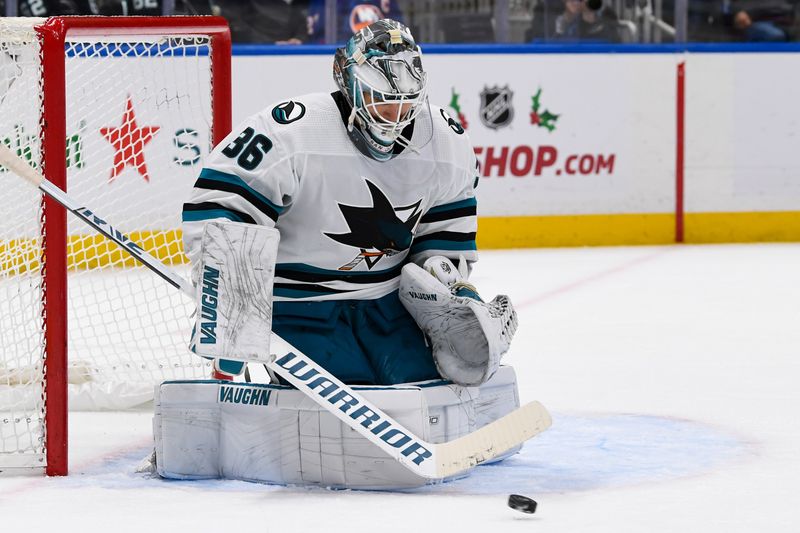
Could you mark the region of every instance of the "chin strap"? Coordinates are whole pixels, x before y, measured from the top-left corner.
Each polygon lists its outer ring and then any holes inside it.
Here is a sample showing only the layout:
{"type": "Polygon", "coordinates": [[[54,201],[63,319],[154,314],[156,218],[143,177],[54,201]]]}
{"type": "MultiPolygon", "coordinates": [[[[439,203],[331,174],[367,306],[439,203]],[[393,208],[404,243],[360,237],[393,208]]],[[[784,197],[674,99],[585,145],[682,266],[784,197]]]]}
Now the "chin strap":
{"type": "Polygon", "coordinates": [[[354,127],[354,123],[356,116],[356,108],[352,106],[351,111],[351,112],[348,118],[347,128],[348,132],[352,132],[352,131],[354,127]]]}
{"type": "Polygon", "coordinates": [[[411,142],[401,135],[399,135],[395,141],[396,142],[405,148],[409,149],[416,154],[420,154],[421,153],[416,145],[412,144],[411,142]]]}

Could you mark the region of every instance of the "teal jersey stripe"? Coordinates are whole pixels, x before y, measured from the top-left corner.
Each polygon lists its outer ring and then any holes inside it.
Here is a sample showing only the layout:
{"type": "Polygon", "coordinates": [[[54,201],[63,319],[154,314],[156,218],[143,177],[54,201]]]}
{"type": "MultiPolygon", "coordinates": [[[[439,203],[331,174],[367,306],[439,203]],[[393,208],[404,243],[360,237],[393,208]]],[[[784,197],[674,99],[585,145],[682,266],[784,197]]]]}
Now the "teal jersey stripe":
{"type": "Polygon", "coordinates": [[[453,210],[477,206],[477,201],[475,197],[451,203],[433,207],[426,212],[426,215],[434,214],[448,211],[453,210]]]}
{"type": "Polygon", "coordinates": [[[275,211],[277,214],[281,214],[285,208],[275,203],[261,193],[257,191],[249,185],[240,177],[236,175],[223,172],[208,168],[203,168],[198,179],[207,180],[232,186],[241,189],[245,192],[245,196],[252,196],[256,201],[264,204],[275,211]]]}
{"type": "Polygon", "coordinates": [[[477,248],[475,241],[465,241],[461,242],[457,241],[435,240],[429,240],[414,244],[411,248],[411,254],[415,254],[423,251],[430,250],[461,251],[475,251],[477,248]]]}
{"type": "Polygon", "coordinates": [[[234,212],[222,209],[209,209],[211,210],[195,211],[184,211],[182,214],[182,222],[193,222],[214,219],[223,218],[238,222],[246,222],[241,217],[234,212]]]}

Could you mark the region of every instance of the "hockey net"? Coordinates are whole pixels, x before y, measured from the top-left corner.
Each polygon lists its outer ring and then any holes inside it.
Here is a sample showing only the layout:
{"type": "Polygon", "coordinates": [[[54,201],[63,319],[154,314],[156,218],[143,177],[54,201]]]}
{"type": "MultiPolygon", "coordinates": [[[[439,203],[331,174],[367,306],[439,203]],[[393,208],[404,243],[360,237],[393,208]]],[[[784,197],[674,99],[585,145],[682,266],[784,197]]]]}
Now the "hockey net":
{"type": "MultiPolygon", "coordinates": [[[[181,206],[199,172],[203,156],[230,130],[230,40],[224,20],[213,17],[124,18],[62,17],[47,19],[0,19],[0,139],[81,204],[98,213],[159,259],[180,269],[188,268],[182,249],[180,229],[181,206]]],[[[42,467],[52,474],[66,474],[66,390],[72,409],[122,409],[152,400],[154,385],[166,379],[184,379],[208,376],[207,364],[187,350],[193,305],[161,279],[135,264],[124,252],[57,206],[25,181],[0,167],[0,469],[42,467]]]]}

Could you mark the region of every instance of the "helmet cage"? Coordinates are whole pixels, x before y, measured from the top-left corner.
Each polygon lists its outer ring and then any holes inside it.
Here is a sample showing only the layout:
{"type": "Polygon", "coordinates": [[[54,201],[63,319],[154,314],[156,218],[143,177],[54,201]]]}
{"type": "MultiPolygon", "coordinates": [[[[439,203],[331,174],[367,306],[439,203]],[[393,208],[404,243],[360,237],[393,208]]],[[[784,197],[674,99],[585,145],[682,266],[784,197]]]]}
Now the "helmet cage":
{"type": "Polygon", "coordinates": [[[352,104],[356,114],[363,124],[381,137],[393,140],[417,117],[424,108],[427,96],[427,90],[423,73],[418,90],[409,92],[381,90],[372,85],[360,75],[358,70],[352,73],[351,83],[352,89],[352,104]]]}
{"type": "MultiPolygon", "coordinates": [[[[386,146],[390,146],[399,138],[402,131],[420,114],[427,104],[427,77],[422,67],[420,50],[407,28],[396,21],[383,19],[356,33],[343,48],[338,48],[334,64],[334,77],[340,89],[352,107],[351,123],[357,117],[361,126],[369,130],[370,134],[386,146]]],[[[408,140],[400,139],[401,144],[408,144],[408,140]]]]}

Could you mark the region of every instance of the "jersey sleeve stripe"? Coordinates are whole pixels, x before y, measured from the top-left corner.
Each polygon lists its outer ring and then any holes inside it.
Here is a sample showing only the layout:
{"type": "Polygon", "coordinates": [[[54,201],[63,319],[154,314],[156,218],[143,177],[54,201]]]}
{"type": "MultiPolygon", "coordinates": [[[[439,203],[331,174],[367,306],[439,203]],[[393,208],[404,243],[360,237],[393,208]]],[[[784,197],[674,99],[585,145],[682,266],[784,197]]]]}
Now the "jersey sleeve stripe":
{"type": "Polygon", "coordinates": [[[423,251],[430,250],[455,251],[475,251],[477,248],[475,240],[476,236],[476,232],[462,232],[441,231],[415,237],[410,250],[411,255],[417,254],[423,251]]]}
{"type": "Polygon", "coordinates": [[[411,254],[417,254],[421,252],[430,250],[453,251],[476,251],[477,247],[475,241],[460,242],[440,240],[429,240],[421,243],[415,243],[411,249],[411,254]]]}
{"type": "Polygon", "coordinates": [[[194,222],[219,218],[223,218],[238,222],[256,224],[256,221],[249,214],[234,210],[213,202],[203,202],[195,204],[187,203],[183,205],[183,209],[182,218],[183,222],[194,222]]]}
{"type": "Polygon", "coordinates": [[[458,201],[441,205],[435,206],[428,210],[424,216],[455,210],[466,208],[475,208],[477,205],[477,199],[473,197],[458,201]]]}
{"type": "Polygon", "coordinates": [[[476,237],[476,232],[462,232],[441,231],[437,232],[416,236],[413,244],[418,244],[426,241],[433,240],[453,241],[460,242],[467,242],[469,241],[474,242],[476,237]]]}
{"type": "Polygon", "coordinates": [[[239,195],[275,222],[283,210],[283,207],[279,206],[251,187],[241,177],[231,174],[225,173],[211,169],[204,168],[199,177],[195,183],[194,187],[200,189],[224,191],[239,195]]]}
{"type": "Polygon", "coordinates": [[[434,212],[428,211],[420,220],[421,223],[428,223],[437,222],[472,216],[475,216],[477,211],[476,206],[468,206],[449,210],[434,212]]]}
{"type": "Polygon", "coordinates": [[[420,224],[418,228],[417,235],[419,237],[444,231],[466,233],[477,231],[477,217],[462,217],[456,219],[431,222],[424,224],[420,224]]]}

